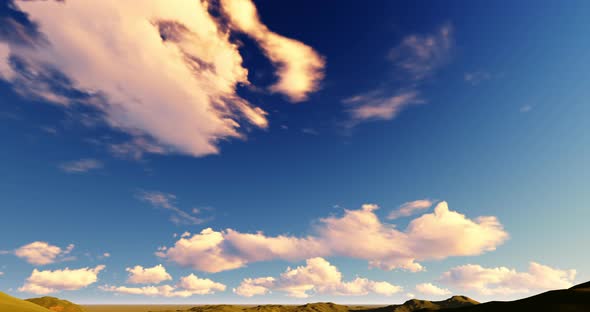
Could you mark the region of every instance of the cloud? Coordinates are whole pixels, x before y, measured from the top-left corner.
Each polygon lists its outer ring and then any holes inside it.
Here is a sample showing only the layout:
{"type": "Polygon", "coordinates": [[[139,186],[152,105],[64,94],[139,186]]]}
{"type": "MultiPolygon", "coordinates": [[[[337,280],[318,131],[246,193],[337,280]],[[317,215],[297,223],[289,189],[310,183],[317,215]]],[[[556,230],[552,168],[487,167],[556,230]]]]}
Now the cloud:
{"type": "Polygon", "coordinates": [[[492,78],[492,76],[490,73],[482,71],[478,71],[474,72],[466,72],[464,75],[464,80],[468,83],[472,84],[473,86],[477,85],[483,81],[488,80],[492,78]]]}
{"type": "Polygon", "coordinates": [[[526,113],[530,112],[533,108],[533,106],[531,105],[525,105],[521,106],[521,107],[519,111],[522,113],[526,113]]]}
{"type": "Polygon", "coordinates": [[[137,194],[137,198],[141,200],[149,203],[153,206],[159,208],[171,211],[172,213],[170,220],[177,225],[182,224],[189,225],[202,224],[205,220],[197,216],[200,212],[197,208],[197,210],[193,209],[190,213],[183,210],[179,208],[175,205],[176,196],[173,194],[165,193],[157,191],[142,191],[137,194]]]}
{"type": "Polygon", "coordinates": [[[191,274],[180,278],[180,281],[175,286],[169,285],[153,286],[135,287],[102,285],[98,288],[104,291],[125,294],[142,295],[149,296],[178,297],[189,297],[193,295],[201,295],[212,294],[216,292],[225,292],[226,286],[220,283],[215,282],[209,279],[198,278],[195,274],[191,274]]]}
{"type": "Polygon", "coordinates": [[[38,265],[45,265],[53,263],[62,260],[68,260],[63,258],[72,252],[74,245],[72,244],[68,245],[65,250],[57,246],[49,244],[50,243],[40,241],[36,241],[29,244],[20,247],[13,252],[17,257],[25,259],[28,263],[38,265]]]}
{"type": "Polygon", "coordinates": [[[341,101],[348,106],[347,110],[350,116],[350,120],[344,124],[348,127],[353,127],[362,122],[380,120],[391,120],[397,117],[401,111],[411,105],[427,103],[422,97],[419,87],[422,82],[433,75],[439,68],[448,63],[453,46],[453,28],[449,23],[440,27],[431,34],[423,35],[415,34],[407,36],[395,47],[390,50],[388,57],[392,64],[394,72],[403,82],[400,86],[398,81],[389,81],[388,84],[398,84],[399,86],[395,88],[388,86],[375,89],[371,91],[355,95],[341,101]]]}
{"type": "Polygon", "coordinates": [[[324,75],[323,71],[325,64],[324,59],[312,48],[300,42],[277,34],[271,31],[261,22],[254,4],[251,0],[220,0],[223,11],[230,21],[233,28],[251,36],[260,46],[265,54],[278,68],[279,81],[270,87],[270,91],[282,93],[288,96],[291,101],[297,102],[306,100],[309,93],[317,90],[324,75]]]}
{"type": "Polygon", "coordinates": [[[443,296],[452,294],[450,290],[445,288],[441,288],[431,283],[424,283],[416,285],[415,289],[419,292],[426,295],[439,296],[443,296]]]}
{"type": "MultiPolygon", "coordinates": [[[[230,40],[232,31],[242,31],[251,36],[260,44],[264,53],[277,67],[278,82],[271,87],[272,91],[284,93],[295,101],[304,100],[309,93],[315,91],[322,76],[323,60],[312,48],[300,42],[271,32],[259,20],[253,5],[245,0],[236,4],[248,7],[253,29],[236,27],[232,2],[224,1],[223,10],[231,19],[233,27],[228,27],[219,16],[218,7],[209,1],[180,0],[172,2],[164,0],[148,0],[141,3],[103,0],[95,1],[16,1],[14,7],[35,23],[34,28],[42,39],[33,37],[34,44],[24,45],[19,42],[32,36],[23,34],[17,38],[5,38],[0,49],[0,68],[3,79],[11,83],[20,94],[68,107],[83,105],[90,106],[107,125],[130,136],[129,145],[113,146],[115,151],[129,151],[133,154],[142,153],[179,153],[197,156],[219,153],[218,142],[233,138],[242,138],[251,127],[264,129],[268,127],[267,113],[238,94],[237,87],[250,85],[238,44],[230,40]],[[150,142],[140,146],[137,138],[150,142]],[[89,21],[110,21],[97,24],[89,21]]],[[[11,19],[10,24],[19,23],[11,19]]]]}
{"type": "Polygon", "coordinates": [[[72,269],[66,268],[62,270],[52,270],[41,271],[34,269],[31,275],[26,281],[19,291],[43,295],[53,293],[64,290],[76,290],[84,288],[96,282],[98,273],[104,269],[105,265],[99,265],[94,268],[90,268],[72,269]]]}
{"type": "Polygon", "coordinates": [[[376,92],[355,96],[344,100],[344,103],[354,105],[349,111],[353,120],[357,122],[369,120],[390,120],[394,118],[406,107],[410,105],[424,103],[420,98],[418,92],[414,90],[404,91],[392,96],[386,96],[374,93],[376,92]]]}
{"type": "Polygon", "coordinates": [[[469,264],[456,267],[442,274],[440,281],[447,284],[465,291],[472,291],[486,296],[497,295],[505,295],[525,293],[529,293],[533,291],[541,291],[553,289],[566,288],[573,286],[576,274],[576,270],[565,270],[554,268],[531,261],[527,272],[519,272],[514,269],[503,267],[486,268],[479,265],[469,264]]]}
{"type": "Polygon", "coordinates": [[[346,282],[342,281],[342,274],[339,269],[322,258],[318,257],[305,260],[307,265],[297,267],[293,269],[289,268],[277,278],[269,277],[265,277],[253,279],[249,278],[243,280],[242,282],[234,291],[237,295],[248,297],[265,294],[273,290],[285,292],[288,296],[300,298],[307,298],[312,293],[349,296],[358,295],[366,295],[370,293],[374,293],[388,296],[397,293],[403,289],[399,286],[393,285],[387,282],[378,282],[358,277],[352,281],[346,282]]]}
{"type": "Polygon", "coordinates": [[[64,172],[71,173],[83,173],[94,170],[99,169],[104,167],[101,161],[95,159],[91,159],[87,158],[88,159],[82,159],[74,161],[63,163],[59,166],[64,172]]]}
{"type": "Polygon", "coordinates": [[[433,205],[432,201],[428,199],[419,200],[403,203],[398,209],[391,212],[387,217],[389,219],[396,219],[402,217],[406,217],[429,208],[433,205]]]}
{"type": "Polygon", "coordinates": [[[160,264],[150,268],[143,268],[142,266],[138,265],[132,268],[126,268],[126,271],[129,272],[129,276],[126,282],[133,284],[157,284],[164,281],[168,280],[172,280],[172,277],[167,273],[165,268],[160,264]]]}
{"type": "Polygon", "coordinates": [[[426,35],[420,35],[416,34],[405,37],[398,46],[390,50],[389,54],[389,58],[399,70],[408,74],[413,80],[421,80],[432,75],[434,71],[448,62],[453,44],[453,29],[451,25],[447,24],[439,28],[436,32],[426,35]]]}
{"type": "Polygon", "coordinates": [[[424,267],[417,261],[438,260],[453,256],[471,256],[494,250],[508,238],[500,222],[493,216],[479,217],[473,220],[460,213],[449,210],[446,202],[440,202],[432,212],[413,219],[403,231],[397,230],[393,224],[382,223],[374,212],[379,208],[375,204],[365,204],[358,210],[345,210],[343,217],[331,217],[320,219],[314,229],[313,235],[298,237],[285,235],[267,236],[263,232],[251,233],[242,233],[232,229],[218,231],[208,228],[191,236],[180,237],[172,247],[159,248],[156,254],[180,265],[207,272],[218,272],[243,267],[249,263],[279,259],[297,261],[316,257],[341,256],[367,260],[370,266],[388,270],[400,268],[411,271],[421,271],[424,267]]]}

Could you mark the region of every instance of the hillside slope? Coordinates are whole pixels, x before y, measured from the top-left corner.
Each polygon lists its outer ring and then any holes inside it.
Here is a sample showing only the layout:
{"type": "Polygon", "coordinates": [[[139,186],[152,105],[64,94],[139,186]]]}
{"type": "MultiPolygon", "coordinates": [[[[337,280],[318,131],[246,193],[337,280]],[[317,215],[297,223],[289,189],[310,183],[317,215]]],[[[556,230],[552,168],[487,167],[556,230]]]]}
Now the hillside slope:
{"type": "Polygon", "coordinates": [[[17,298],[11,296],[4,293],[0,292],[0,312],[52,312],[52,311],[33,303],[17,298]]]}
{"type": "Polygon", "coordinates": [[[26,299],[26,301],[33,303],[46,308],[52,311],[59,312],[85,312],[85,309],[80,306],[73,303],[69,301],[53,297],[45,296],[45,297],[26,299]]]}
{"type": "MultiPolygon", "coordinates": [[[[590,311],[590,282],[571,287],[570,289],[554,290],[530,297],[514,301],[504,302],[493,301],[473,306],[456,309],[450,309],[438,310],[438,312],[511,312],[513,311],[550,312],[564,311],[569,312],[585,312],[590,311]]],[[[424,309],[423,312],[430,311],[435,311],[432,309],[424,309]]]]}

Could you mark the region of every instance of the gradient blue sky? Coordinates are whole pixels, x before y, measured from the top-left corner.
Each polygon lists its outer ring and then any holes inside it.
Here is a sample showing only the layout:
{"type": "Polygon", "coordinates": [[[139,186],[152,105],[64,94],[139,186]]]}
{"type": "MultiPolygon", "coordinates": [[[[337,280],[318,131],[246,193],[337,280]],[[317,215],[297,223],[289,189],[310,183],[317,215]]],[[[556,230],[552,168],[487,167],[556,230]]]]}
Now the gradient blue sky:
{"type": "MultiPolygon", "coordinates": [[[[132,155],[113,152],[112,144],[130,142],[138,132],[116,129],[106,123],[100,107],[78,104],[57,105],[33,96],[27,84],[44,82],[0,79],[0,187],[2,214],[0,232],[0,290],[19,297],[31,297],[37,294],[19,291],[33,270],[49,271],[104,266],[97,281],[77,290],[60,290],[53,295],[84,303],[235,302],[401,302],[412,296],[435,299],[447,296],[418,292],[416,284],[429,283],[482,300],[517,298],[542,290],[522,284],[525,291],[488,295],[441,278],[444,273],[468,263],[488,268],[506,267],[528,275],[531,260],[556,270],[577,270],[575,277],[560,277],[565,284],[590,280],[589,228],[590,130],[590,87],[590,39],[587,35],[590,4],[585,1],[464,1],[442,2],[420,1],[325,2],[309,1],[255,1],[261,21],[273,32],[304,43],[325,59],[324,78],[307,100],[296,103],[268,89],[277,79],[274,67],[251,37],[237,31],[230,40],[241,44],[239,50],[253,88],[238,87],[237,94],[268,113],[266,130],[241,122],[243,139],[225,138],[216,143],[219,153],[199,156],[173,149],[132,155]],[[276,259],[248,263],[245,267],[213,273],[191,268],[154,254],[160,246],[173,246],[182,232],[198,233],[205,228],[301,237],[313,234],[320,218],[344,216],[345,209],[356,210],[368,202],[381,206],[374,211],[381,221],[402,230],[414,219],[432,212],[434,206],[415,215],[391,220],[385,217],[402,204],[422,199],[448,202],[449,208],[473,220],[480,216],[495,216],[511,237],[492,250],[468,256],[455,256],[419,261],[427,270],[419,272],[370,268],[367,260],[336,254],[322,256],[341,271],[345,282],[359,276],[400,286],[404,289],[390,296],[375,294],[349,296],[317,291],[308,298],[294,298],[277,288],[262,296],[244,297],[231,292],[246,278],[278,276],[288,268],[305,265],[305,260],[276,259]],[[125,269],[137,265],[151,267],[161,263],[174,279],[159,284],[175,285],[179,279],[192,273],[228,286],[224,291],[184,298],[117,294],[99,289],[99,285],[145,287],[128,283],[125,269]],[[356,119],[351,110],[410,91],[417,93],[421,103],[402,105],[396,116],[356,119]],[[400,60],[417,57],[401,47],[410,36],[435,39],[433,52],[419,62],[428,67],[421,78],[400,68],[400,60]],[[70,253],[42,266],[15,255],[15,250],[37,240],[65,249],[70,244],[76,245],[70,253]],[[144,197],[158,193],[175,195],[168,207],[153,205],[144,197]],[[171,209],[179,209],[200,220],[184,218],[171,209]],[[448,41],[439,42],[442,29],[450,30],[448,41]],[[360,102],[349,103],[352,96],[364,95],[360,102]]],[[[6,25],[17,22],[25,29],[47,30],[23,17],[19,1],[1,5],[0,44],[15,45],[19,35],[6,25]]],[[[22,70],[13,47],[12,70],[22,70]]],[[[176,121],[162,114],[161,121],[172,126],[176,121]]],[[[65,96],[78,97],[77,91],[66,90],[65,96]]],[[[58,84],[53,78],[44,83],[58,84]]]]}

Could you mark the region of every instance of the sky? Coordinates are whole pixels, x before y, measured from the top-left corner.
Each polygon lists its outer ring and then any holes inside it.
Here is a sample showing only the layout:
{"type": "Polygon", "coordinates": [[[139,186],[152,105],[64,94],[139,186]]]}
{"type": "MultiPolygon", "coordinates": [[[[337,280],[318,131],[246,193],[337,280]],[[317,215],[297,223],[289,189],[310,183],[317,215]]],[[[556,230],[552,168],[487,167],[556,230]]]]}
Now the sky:
{"type": "Polygon", "coordinates": [[[587,1],[440,1],[351,1],[151,0],[142,2],[100,1],[4,1],[0,4],[0,158],[1,221],[0,234],[0,291],[22,298],[50,295],[81,303],[299,303],[321,301],[344,303],[399,303],[412,298],[440,300],[457,293],[480,301],[513,299],[590,280],[589,243],[590,124],[587,120],[590,73],[587,1]]]}

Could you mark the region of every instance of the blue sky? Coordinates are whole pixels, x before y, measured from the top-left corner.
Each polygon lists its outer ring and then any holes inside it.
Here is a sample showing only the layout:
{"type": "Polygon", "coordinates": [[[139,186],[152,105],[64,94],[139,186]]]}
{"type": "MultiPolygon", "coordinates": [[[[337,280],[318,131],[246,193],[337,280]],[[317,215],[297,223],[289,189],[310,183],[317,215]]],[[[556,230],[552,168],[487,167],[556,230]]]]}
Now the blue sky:
{"type": "Polygon", "coordinates": [[[590,279],[587,224],[590,141],[588,73],[587,3],[461,1],[450,3],[377,1],[363,6],[351,0],[332,3],[255,1],[259,21],[231,6],[251,4],[247,1],[225,1],[204,11],[197,2],[181,1],[164,6],[156,0],[145,9],[103,1],[80,7],[79,2],[16,3],[3,3],[0,12],[0,94],[2,225],[0,229],[0,290],[19,297],[30,297],[46,293],[85,303],[206,302],[400,302],[412,297],[436,299],[459,293],[481,300],[518,298],[549,288],[561,288],[590,279]],[[144,283],[132,283],[132,267],[152,268],[161,263],[171,279],[156,268],[144,283]],[[224,241],[206,250],[204,231],[208,227],[224,241]],[[53,280],[69,275],[89,281],[57,286],[53,280]],[[391,220],[387,216],[404,205],[413,213],[391,220]],[[335,279],[315,282],[310,276],[321,271],[335,279]],[[218,28],[214,33],[199,33],[200,24],[218,28]],[[428,225],[423,231],[411,231],[417,223],[428,225]],[[436,208],[447,202],[449,215],[436,208]],[[389,262],[390,266],[370,265],[371,261],[389,262]],[[65,23],[51,23],[57,13],[65,23]],[[195,274],[190,287],[183,278],[195,274]],[[353,214],[365,221],[351,224],[353,214]],[[272,281],[248,280],[261,277],[273,277],[272,281]],[[305,298],[295,290],[305,287],[305,298]],[[133,28],[139,20],[145,28],[133,28]]]}

